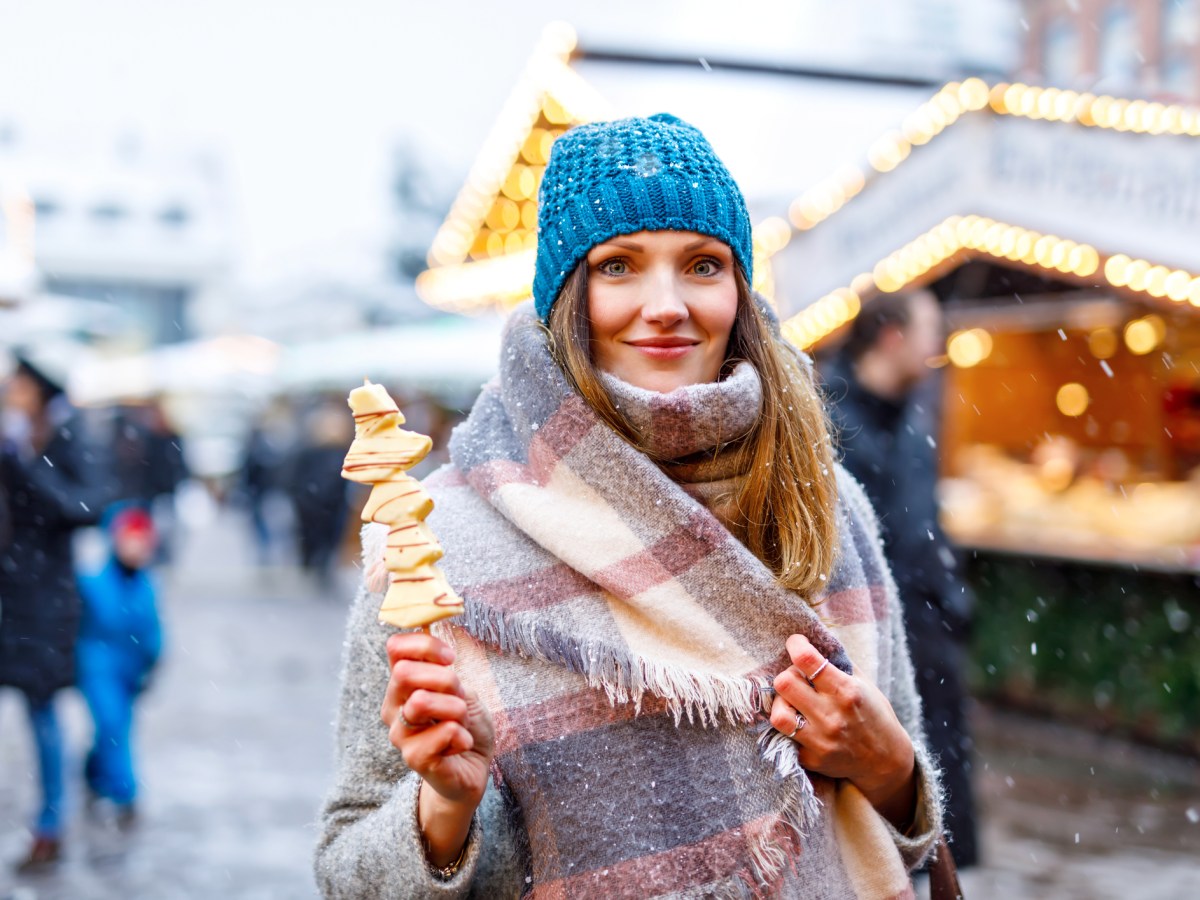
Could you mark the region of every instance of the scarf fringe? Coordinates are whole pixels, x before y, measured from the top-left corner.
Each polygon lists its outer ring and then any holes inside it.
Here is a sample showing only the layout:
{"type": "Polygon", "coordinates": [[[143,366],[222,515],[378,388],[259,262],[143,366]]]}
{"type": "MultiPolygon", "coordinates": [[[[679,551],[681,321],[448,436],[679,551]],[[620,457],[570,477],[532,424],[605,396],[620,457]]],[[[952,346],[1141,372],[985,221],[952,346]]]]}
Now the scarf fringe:
{"type": "Polygon", "coordinates": [[[677,725],[686,717],[690,723],[698,722],[704,727],[717,727],[722,719],[732,724],[746,724],[754,721],[762,707],[760,697],[769,686],[766,679],[740,678],[715,675],[700,675],[680,667],[654,662],[630,653],[623,653],[606,643],[594,640],[568,640],[536,621],[516,621],[505,613],[473,600],[469,596],[465,598],[465,614],[459,622],[477,639],[497,647],[503,652],[535,658],[562,666],[583,676],[590,687],[603,690],[611,704],[632,703],[639,714],[646,693],[665,701],[677,725]]]}

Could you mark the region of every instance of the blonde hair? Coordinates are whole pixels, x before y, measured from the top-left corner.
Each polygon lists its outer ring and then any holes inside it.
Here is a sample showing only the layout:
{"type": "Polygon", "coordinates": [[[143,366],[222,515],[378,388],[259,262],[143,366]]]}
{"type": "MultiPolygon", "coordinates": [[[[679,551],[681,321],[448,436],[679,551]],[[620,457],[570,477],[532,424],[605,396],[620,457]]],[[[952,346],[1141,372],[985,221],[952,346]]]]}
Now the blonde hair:
{"type": "MultiPolygon", "coordinates": [[[[838,549],[834,462],[826,414],[809,368],[772,330],[758,308],[741,268],[736,265],[738,305],[727,352],[726,369],[745,359],[758,372],[762,385],[762,405],[757,425],[730,449],[739,455],[737,469],[747,474],[732,500],[749,550],[771,570],[782,586],[809,596],[823,592],[838,549]]],[[[604,422],[635,447],[654,458],[629,420],[618,410],[603,385],[591,357],[586,260],[570,274],[551,311],[548,324],[551,352],[571,383],[604,422]]]]}

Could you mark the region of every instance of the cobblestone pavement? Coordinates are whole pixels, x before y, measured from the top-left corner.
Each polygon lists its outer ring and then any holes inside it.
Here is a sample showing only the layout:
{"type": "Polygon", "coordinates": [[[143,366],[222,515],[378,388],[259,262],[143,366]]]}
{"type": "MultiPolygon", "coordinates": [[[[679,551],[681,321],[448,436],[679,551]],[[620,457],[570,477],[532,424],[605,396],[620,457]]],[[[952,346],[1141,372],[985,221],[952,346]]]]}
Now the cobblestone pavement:
{"type": "MultiPolygon", "coordinates": [[[[82,814],[77,801],[64,859],[54,873],[18,878],[9,869],[30,838],[25,828],[34,793],[30,749],[22,706],[12,692],[0,693],[0,900],[184,900],[218,898],[299,900],[317,896],[309,870],[317,810],[331,776],[331,730],[343,620],[355,573],[348,567],[333,590],[322,593],[289,567],[258,571],[248,564],[247,531],[238,517],[225,513],[193,532],[187,550],[166,581],[163,615],[169,631],[169,655],[141,712],[140,746],[144,786],[140,822],[129,834],[82,814]]],[[[1194,761],[1145,751],[1064,727],[983,709],[976,714],[981,747],[980,784],[986,866],[964,873],[964,887],[971,900],[1010,898],[1188,898],[1200,896],[1200,766],[1194,761]]],[[[64,694],[61,705],[76,772],[88,737],[87,712],[75,694],[64,694]]]]}

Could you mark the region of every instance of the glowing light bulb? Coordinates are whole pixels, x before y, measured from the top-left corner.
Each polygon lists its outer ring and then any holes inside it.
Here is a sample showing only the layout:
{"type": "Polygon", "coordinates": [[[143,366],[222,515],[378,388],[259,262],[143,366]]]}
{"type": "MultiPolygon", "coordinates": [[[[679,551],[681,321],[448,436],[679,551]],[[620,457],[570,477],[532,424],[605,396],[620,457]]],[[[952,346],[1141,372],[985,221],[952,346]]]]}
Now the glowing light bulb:
{"type": "Polygon", "coordinates": [[[1132,261],[1127,255],[1121,254],[1112,255],[1105,263],[1104,270],[1105,277],[1112,285],[1120,287],[1128,285],[1129,281],[1129,268],[1132,261]]]}
{"type": "Polygon", "coordinates": [[[1094,127],[1096,123],[1093,112],[1095,102],[1097,98],[1091,93],[1086,92],[1079,95],[1075,105],[1074,114],[1074,118],[1082,124],[1089,127],[1094,127]]]}
{"type": "Polygon", "coordinates": [[[1038,103],[1043,89],[1033,86],[1026,89],[1022,94],[1018,111],[1020,115],[1032,118],[1040,118],[1038,107],[1038,103]]]}
{"type": "Polygon", "coordinates": [[[969,368],[977,365],[989,356],[992,350],[993,342],[990,334],[982,328],[974,328],[969,330],[957,332],[950,337],[947,343],[947,354],[951,362],[959,368],[969,368]]]}
{"type": "Polygon", "coordinates": [[[1103,360],[1109,359],[1115,354],[1118,344],[1116,333],[1109,327],[1100,327],[1091,332],[1087,338],[1089,350],[1096,359],[1103,360]]]}
{"type": "Polygon", "coordinates": [[[1159,265],[1155,265],[1148,270],[1145,277],[1145,291],[1154,297],[1159,298],[1166,296],[1166,281],[1171,272],[1165,266],[1159,265]]]}
{"type": "Polygon", "coordinates": [[[1142,131],[1142,114],[1146,107],[1146,102],[1142,100],[1133,100],[1126,105],[1123,112],[1121,124],[1125,130],[1142,131]]]}
{"type": "Polygon", "coordinates": [[[1130,352],[1136,355],[1144,355],[1152,351],[1158,343],[1157,337],[1153,325],[1144,319],[1138,319],[1127,324],[1124,330],[1124,341],[1130,352]]]}
{"type": "Polygon", "coordinates": [[[988,105],[989,97],[989,91],[987,85],[982,79],[975,77],[966,78],[959,86],[957,94],[960,103],[967,111],[977,111],[988,105]]]}
{"type": "Polygon", "coordinates": [[[1138,291],[1144,291],[1146,284],[1146,277],[1151,265],[1146,261],[1142,259],[1137,259],[1132,261],[1126,269],[1127,285],[1132,289],[1138,291]]]}
{"type": "Polygon", "coordinates": [[[1056,394],[1056,406],[1062,414],[1072,417],[1078,417],[1085,412],[1090,402],[1090,398],[1085,387],[1077,382],[1071,382],[1061,386],[1056,394]]]}
{"type": "Polygon", "coordinates": [[[1056,118],[1062,121],[1067,122],[1073,121],[1077,115],[1077,107],[1079,96],[1074,90],[1064,90],[1057,96],[1054,106],[1054,114],[1056,118]]]}
{"type": "Polygon", "coordinates": [[[1008,83],[998,83],[992,87],[988,93],[988,104],[995,113],[1000,114],[1006,114],[1008,110],[1006,98],[1011,87],[1008,83]]]}
{"type": "Polygon", "coordinates": [[[1093,275],[1099,267],[1099,255],[1095,248],[1085,244],[1081,244],[1071,254],[1078,257],[1072,261],[1072,269],[1077,276],[1086,277],[1093,275]]]}
{"type": "Polygon", "coordinates": [[[1164,286],[1166,295],[1171,301],[1182,302],[1188,300],[1188,292],[1191,280],[1189,273],[1183,270],[1175,270],[1167,276],[1164,286]]]}
{"type": "Polygon", "coordinates": [[[1052,121],[1058,120],[1058,116],[1056,103],[1061,92],[1059,89],[1051,87],[1044,90],[1038,98],[1036,107],[1038,117],[1052,121]]]}

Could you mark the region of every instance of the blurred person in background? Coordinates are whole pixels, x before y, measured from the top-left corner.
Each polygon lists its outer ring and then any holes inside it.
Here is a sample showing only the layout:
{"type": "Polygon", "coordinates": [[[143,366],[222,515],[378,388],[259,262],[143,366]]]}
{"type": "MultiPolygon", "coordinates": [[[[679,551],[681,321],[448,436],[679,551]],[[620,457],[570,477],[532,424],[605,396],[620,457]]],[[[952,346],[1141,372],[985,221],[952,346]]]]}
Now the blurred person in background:
{"type": "Polygon", "coordinates": [[[288,502],[281,493],[285,483],[284,465],[293,455],[296,438],[293,412],[285,400],[277,399],[266,410],[252,429],[244,447],[237,489],[239,502],[245,505],[255,540],[258,564],[263,567],[269,563],[281,541],[279,515],[281,510],[285,510],[288,502]]]}
{"type": "Polygon", "coordinates": [[[930,291],[921,291],[883,296],[865,304],[834,360],[824,368],[833,420],[844,456],[843,465],[860,481],[878,514],[887,553],[904,608],[904,618],[922,700],[925,731],[932,750],[939,755],[947,796],[946,822],[956,862],[964,868],[978,862],[973,793],[971,784],[972,744],[967,723],[964,672],[974,595],[963,579],[956,553],[939,525],[936,503],[938,411],[937,379],[930,379],[929,359],[944,352],[943,322],[937,299],[930,291]]]}
{"type": "Polygon", "coordinates": [[[51,363],[26,353],[17,355],[16,368],[5,384],[2,418],[3,434],[0,446],[0,485],[7,496],[12,536],[0,552],[0,684],[14,687],[23,692],[36,744],[40,775],[41,806],[35,822],[33,843],[20,868],[27,870],[51,864],[59,857],[64,820],[63,743],[54,703],[56,692],[75,683],[75,652],[80,613],[71,540],[75,529],[95,523],[109,498],[94,453],[86,447],[80,422],[63,391],[63,376],[56,374],[51,363]]]}
{"type": "Polygon", "coordinates": [[[182,438],[171,426],[159,400],[153,400],[144,406],[125,407],[118,411],[114,425],[112,453],[114,470],[119,486],[119,500],[136,503],[149,511],[154,519],[157,535],[157,562],[169,562],[172,551],[175,520],[174,509],[175,492],[188,475],[183,452],[182,438]]]}
{"type": "Polygon", "coordinates": [[[93,718],[94,736],[84,772],[92,807],[100,800],[113,806],[118,826],[128,826],[134,823],[137,786],[132,744],[135,703],[146,687],[161,654],[162,636],[157,607],[157,592],[148,570],[156,555],[157,534],[150,512],[134,504],[117,504],[106,515],[109,556],[98,571],[80,576],[79,585],[83,611],[77,650],[78,684],[93,718]]]}
{"type": "Polygon", "coordinates": [[[348,509],[348,482],[341,477],[342,463],[353,434],[353,419],[346,414],[344,401],[324,400],[308,415],[305,431],[287,468],[287,489],[292,500],[297,521],[299,557],[302,566],[323,589],[331,586],[333,566],[346,528],[348,509]]]}

